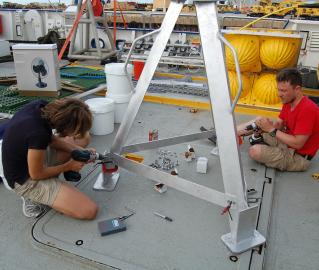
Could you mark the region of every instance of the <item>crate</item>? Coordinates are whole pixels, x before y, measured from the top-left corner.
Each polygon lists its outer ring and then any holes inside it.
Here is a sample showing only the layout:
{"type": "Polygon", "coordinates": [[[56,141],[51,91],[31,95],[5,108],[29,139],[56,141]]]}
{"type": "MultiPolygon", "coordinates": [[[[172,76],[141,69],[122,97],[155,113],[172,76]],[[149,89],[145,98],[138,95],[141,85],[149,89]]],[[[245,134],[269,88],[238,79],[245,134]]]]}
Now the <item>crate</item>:
{"type": "Polygon", "coordinates": [[[154,0],[153,3],[153,10],[156,11],[161,11],[166,12],[167,9],[170,3],[170,0],[154,0]]]}
{"type": "Polygon", "coordinates": [[[19,90],[25,95],[58,96],[58,92],[61,88],[59,66],[57,56],[57,44],[17,44],[12,47],[13,51],[14,61],[17,78],[17,85],[19,90]]]}

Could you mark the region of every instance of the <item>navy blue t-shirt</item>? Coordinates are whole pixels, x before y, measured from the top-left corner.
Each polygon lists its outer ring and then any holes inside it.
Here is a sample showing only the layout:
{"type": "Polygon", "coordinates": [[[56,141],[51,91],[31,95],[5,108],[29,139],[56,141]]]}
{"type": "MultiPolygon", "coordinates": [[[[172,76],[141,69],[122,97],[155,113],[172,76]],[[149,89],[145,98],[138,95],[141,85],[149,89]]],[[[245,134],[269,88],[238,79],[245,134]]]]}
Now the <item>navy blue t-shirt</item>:
{"type": "Polygon", "coordinates": [[[27,157],[28,149],[41,149],[45,150],[51,142],[52,130],[48,122],[41,117],[41,108],[49,102],[42,100],[38,100],[28,104],[18,112],[14,116],[9,122],[4,134],[2,146],[2,159],[4,175],[7,180],[9,185],[14,189],[14,183],[24,184],[29,177],[30,177],[28,169],[27,157]]]}

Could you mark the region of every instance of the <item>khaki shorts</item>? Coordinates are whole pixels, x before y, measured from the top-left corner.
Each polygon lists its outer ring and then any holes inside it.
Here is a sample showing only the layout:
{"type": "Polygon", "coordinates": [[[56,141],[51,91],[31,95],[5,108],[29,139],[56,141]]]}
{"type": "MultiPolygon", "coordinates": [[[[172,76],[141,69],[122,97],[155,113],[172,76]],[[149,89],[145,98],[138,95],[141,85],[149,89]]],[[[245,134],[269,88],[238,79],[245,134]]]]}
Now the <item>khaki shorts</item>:
{"type": "MultiPolygon", "coordinates": [[[[40,203],[52,207],[53,204],[61,187],[62,183],[57,177],[50,178],[43,180],[39,180],[35,181],[30,178],[22,185],[15,183],[15,187],[13,190],[20,196],[31,199],[32,201],[40,203]]],[[[56,157],[56,150],[48,147],[46,155],[46,160],[47,166],[54,166],[58,164],[56,157]]]]}
{"type": "Polygon", "coordinates": [[[276,138],[272,137],[267,133],[263,134],[264,141],[269,145],[260,145],[261,149],[261,157],[257,161],[264,164],[268,167],[275,168],[282,171],[303,171],[307,170],[310,164],[310,161],[300,155],[296,153],[294,149],[288,148],[288,146],[278,141],[276,138]]]}

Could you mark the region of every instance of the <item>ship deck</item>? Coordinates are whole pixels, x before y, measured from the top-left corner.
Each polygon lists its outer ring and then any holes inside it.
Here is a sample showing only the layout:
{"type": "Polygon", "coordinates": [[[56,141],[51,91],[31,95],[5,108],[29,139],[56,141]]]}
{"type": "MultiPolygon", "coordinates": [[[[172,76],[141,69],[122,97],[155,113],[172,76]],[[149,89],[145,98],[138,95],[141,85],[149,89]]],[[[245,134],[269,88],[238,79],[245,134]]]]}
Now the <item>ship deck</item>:
{"type": "MultiPolygon", "coordinates": [[[[247,155],[248,140],[240,148],[244,174],[249,188],[254,188],[258,192],[250,196],[261,199],[258,229],[267,239],[266,246],[260,251],[248,251],[238,256],[238,262],[230,261],[230,253],[220,239],[221,235],[229,232],[228,217],[221,215],[222,208],[171,188],[161,195],[154,190],[154,182],[120,168],[120,181],[113,192],[94,191],[92,187],[99,173],[98,169],[89,174],[93,167],[89,164],[82,172],[83,178],[77,187],[93,198],[98,204],[100,209],[95,221],[77,221],[50,210],[38,220],[25,218],[22,213],[21,200],[12,192],[5,189],[4,185],[0,185],[0,269],[59,269],[240,269],[293,269],[318,269],[319,261],[316,250],[319,242],[319,223],[317,198],[319,183],[310,176],[318,169],[318,157],[314,158],[309,171],[301,173],[276,172],[252,161],[247,155]],[[99,221],[128,214],[132,208],[136,213],[125,221],[127,228],[126,232],[100,237],[97,225],[99,221]],[[173,218],[173,222],[168,222],[154,215],[156,211],[173,218]],[[83,245],[76,245],[77,240],[83,240],[83,245]]],[[[144,102],[132,127],[127,144],[134,144],[148,140],[148,130],[158,129],[160,138],[164,138],[198,132],[201,125],[209,128],[213,126],[211,114],[208,110],[200,110],[196,113],[191,113],[187,107],[144,102]]],[[[208,158],[208,174],[200,174],[196,172],[196,161],[188,162],[182,157],[189,143],[162,148],[173,153],[179,161],[178,171],[181,176],[208,187],[223,191],[223,185],[219,161],[218,157],[210,153],[214,146],[209,140],[189,142],[194,148],[197,157],[204,156],[208,158]]],[[[93,136],[91,146],[102,152],[111,147],[118,125],[112,134],[104,136],[93,136]]],[[[144,164],[149,165],[160,157],[156,149],[136,153],[145,157],[144,164]]],[[[236,123],[250,120],[255,116],[236,113],[236,123]]]]}

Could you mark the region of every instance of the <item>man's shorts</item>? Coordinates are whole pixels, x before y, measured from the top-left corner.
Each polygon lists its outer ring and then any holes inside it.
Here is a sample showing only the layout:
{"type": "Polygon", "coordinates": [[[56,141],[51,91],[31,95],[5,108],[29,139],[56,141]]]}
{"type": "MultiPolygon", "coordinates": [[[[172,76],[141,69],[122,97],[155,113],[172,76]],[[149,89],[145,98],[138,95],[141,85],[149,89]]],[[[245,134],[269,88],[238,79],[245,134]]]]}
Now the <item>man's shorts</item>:
{"type": "Polygon", "coordinates": [[[269,145],[260,145],[261,149],[261,156],[257,161],[264,164],[268,167],[275,168],[282,171],[303,171],[307,170],[310,164],[310,161],[295,152],[295,150],[287,147],[289,146],[280,142],[275,138],[270,136],[267,132],[263,135],[264,141],[269,145]]]}
{"type": "MultiPolygon", "coordinates": [[[[33,180],[30,178],[22,185],[15,183],[15,187],[13,190],[20,196],[22,196],[36,202],[52,207],[53,204],[62,185],[62,182],[56,177],[52,177],[54,178],[50,178],[43,180],[33,180]]],[[[48,147],[46,155],[46,162],[47,166],[54,166],[58,165],[56,158],[56,150],[48,147]]]]}

